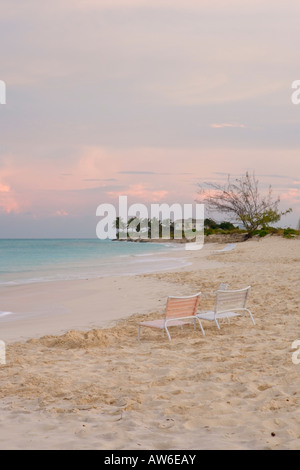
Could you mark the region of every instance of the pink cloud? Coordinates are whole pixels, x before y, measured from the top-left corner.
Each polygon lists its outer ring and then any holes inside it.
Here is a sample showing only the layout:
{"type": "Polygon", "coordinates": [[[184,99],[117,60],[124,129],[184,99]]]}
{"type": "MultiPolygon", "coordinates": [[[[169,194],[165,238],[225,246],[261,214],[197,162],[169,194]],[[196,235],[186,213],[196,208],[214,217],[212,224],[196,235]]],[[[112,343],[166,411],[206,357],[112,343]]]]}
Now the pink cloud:
{"type": "Polygon", "coordinates": [[[210,125],[211,128],[245,128],[247,127],[243,124],[241,124],[235,123],[237,124],[229,123],[221,123],[219,124],[215,123],[210,125]]]}
{"type": "MultiPolygon", "coordinates": [[[[234,149],[186,148],[153,148],[147,147],[115,149],[92,146],[78,148],[72,157],[56,160],[46,159],[40,162],[28,155],[10,155],[2,158],[0,169],[0,211],[8,213],[22,213],[27,212],[37,217],[74,217],[84,214],[93,214],[99,204],[111,201],[121,195],[128,195],[130,204],[135,202],[152,203],[185,203],[196,201],[198,190],[198,182],[216,179],[216,169],[227,174],[236,174],[237,162],[254,161],[252,148],[248,150],[234,149]]],[[[281,174],[285,171],[283,150],[272,149],[268,154],[265,150],[255,152],[255,168],[257,172],[266,173],[268,165],[272,158],[275,173],[281,174]]],[[[282,201],[292,206],[299,205],[299,187],[295,189],[285,189],[282,201]]],[[[298,151],[290,151],[291,174],[298,174],[298,151]]],[[[268,183],[273,183],[271,178],[268,183]]]]}
{"type": "Polygon", "coordinates": [[[141,200],[149,202],[158,202],[163,200],[168,194],[168,190],[156,190],[150,189],[146,187],[142,184],[138,184],[134,185],[129,185],[125,191],[115,191],[117,192],[110,191],[106,193],[111,197],[118,197],[124,195],[141,200]]]}
{"type": "Polygon", "coordinates": [[[0,192],[8,192],[10,191],[10,187],[7,185],[3,185],[1,182],[0,184],[0,192]]]}
{"type": "MultiPolygon", "coordinates": [[[[240,0],[227,0],[226,5],[221,0],[201,0],[201,2],[197,2],[196,0],[113,0],[65,0],[60,2],[60,6],[67,7],[88,9],[103,9],[110,8],[108,9],[129,8],[139,8],[143,7],[150,8],[159,8],[157,7],[165,8],[180,9],[203,10],[203,9],[217,11],[231,7],[236,7],[240,6],[240,0]]],[[[261,9],[261,0],[245,0],[245,7],[257,7],[261,9]]],[[[273,5],[280,4],[280,2],[275,0],[273,5]]]]}
{"type": "Polygon", "coordinates": [[[63,210],[57,210],[54,215],[56,216],[63,217],[67,216],[69,215],[67,211],[63,210]]]}
{"type": "Polygon", "coordinates": [[[18,213],[20,212],[20,205],[17,199],[14,194],[10,191],[9,187],[5,187],[5,190],[2,190],[3,186],[1,184],[0,189],[0,210],[8,214],[13,212],[18,213]]]}
{"type": "Polygon", "coordinates": [[[3,212],[8,213],[15,212],[19,212],[20,207],[19,203],[18,203],[14,193],[11,189],[11,188],[8,184],[2,183],[0,180],[0,208],[3,212]]]}
{"type": "Polygon", "coordinates": [[[300,203],[300,189],[296,188],[291,188],[286,192],[281,195],[281,199],[287,201],[292,204],[292,203],[297,204],[295,203],[300,203]]]}

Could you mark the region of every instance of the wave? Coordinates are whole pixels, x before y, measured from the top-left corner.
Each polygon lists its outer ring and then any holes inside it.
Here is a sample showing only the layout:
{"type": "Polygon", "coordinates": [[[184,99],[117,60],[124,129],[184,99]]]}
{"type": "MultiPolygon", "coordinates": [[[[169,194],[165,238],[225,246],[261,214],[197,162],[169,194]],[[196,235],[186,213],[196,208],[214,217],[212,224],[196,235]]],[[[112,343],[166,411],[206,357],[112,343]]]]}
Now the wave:
{"type": "Polygon", "coordinates": [[[176,256],[176,252],[184,249],[173,244],[145,243],[140,244],[130,243],[98,243],[88,240],[79,243],[81,249],[79,253],[77,240],[38,241],[18,241],[12,240],[0,241],[0,254],[1,260],[0,287],[3,287],[60,281],[91,279],[110,276],[119,276],[140,274],[176,268],[183,263],[176,256]],[[175,255],[167,258],[166,253],[175,255]]]}
{"type": "Polygon", "coordinates": [[[11,315],[14,313],[10,312],[6,311],[8,312],[1,312],[0,310],[0,318],[4,317],[5,316],[11,315]]]}

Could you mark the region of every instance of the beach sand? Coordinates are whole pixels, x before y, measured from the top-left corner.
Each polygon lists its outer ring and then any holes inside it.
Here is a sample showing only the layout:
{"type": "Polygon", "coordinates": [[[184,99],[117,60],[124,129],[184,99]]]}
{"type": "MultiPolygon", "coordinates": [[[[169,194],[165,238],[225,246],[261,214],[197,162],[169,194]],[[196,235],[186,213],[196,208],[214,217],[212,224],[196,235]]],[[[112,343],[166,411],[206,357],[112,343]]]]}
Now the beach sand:
{"type": "Polygon", "coordinates": [[[2,311],[12,311],[15,315],[0,323],[0,338],[6,342],[6,365],[0,365],[0,449],[100,449],[115,450],[148,449],[300,449],[300,365],[292,362],[292,343],[300,338],[300,239],[289,240],[273,236],[237,244],[233,251],[218,253],[212,252],[223,245],[206,244],[203,250],[180,253],[191,264],[178,270],[153,274],[11,287],[3,292],[2,311]],[[163,313],[167,295],[187,295],[202,291],[201,309],[212,308],[215,290],[222,281],[232,288],[252,287],[249,304],[256,323],[254,327],[247,316],[222,323],[220,332],[212,322],[202,322],[207,336],[189,326],[171,329],[172,339],[171,344],[161,332],[143,328],[141,342],[137,342],[137,324],[141,320],[159,317],[163,313]],[[25,310],[32,313],[25,318],[20,313],[25,310]],[[39,309],[44,309],[42,315],[38,315],[39,309]]]}

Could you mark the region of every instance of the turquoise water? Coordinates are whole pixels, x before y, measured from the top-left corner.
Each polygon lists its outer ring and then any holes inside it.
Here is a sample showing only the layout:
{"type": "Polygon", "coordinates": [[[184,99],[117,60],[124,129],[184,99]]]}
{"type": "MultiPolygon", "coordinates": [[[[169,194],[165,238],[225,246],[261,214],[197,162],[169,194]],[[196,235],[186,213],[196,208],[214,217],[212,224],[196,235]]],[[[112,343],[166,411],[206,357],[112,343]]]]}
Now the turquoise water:
{"type": "Polygon", "coordinates": [[[176,251],[183,249],[172,245],[149,243],[115,242],[110,240],[86,239],[46,239],[40,240],[0,239],[0,286],[5,286],[41,282],[48,282],[56,280],[66,280],[101,277],[111,275],[129,275],[150,272],[178,267],[178,263],[182,263],[181,259],[176,257],[176,251]],[[175,256],[169,257],[171,251],[175,256]]]}

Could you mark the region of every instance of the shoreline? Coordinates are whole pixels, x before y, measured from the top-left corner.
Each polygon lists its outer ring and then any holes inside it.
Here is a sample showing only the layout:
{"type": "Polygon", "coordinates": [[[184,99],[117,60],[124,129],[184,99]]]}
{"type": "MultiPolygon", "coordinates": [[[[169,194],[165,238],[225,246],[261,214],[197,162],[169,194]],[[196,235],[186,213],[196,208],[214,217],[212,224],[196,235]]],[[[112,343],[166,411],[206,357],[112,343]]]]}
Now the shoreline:
{"type": "MultiPolygon", "coordinates": [[[[166,268],[156,266],[156,270],[145,271],[137,274],[130,274],[106,275],[88,278],[26,283],[15,285],[1,286],[1,311],[7,314],[0,319],[0,339],[8,343],[37,338],[46,334],[63,334],[70,329],[86,329],[110,326],[121,319],[140,312],[145,313],[159,307],[161,302],[165,300],[175,289],[168,282],[163,290],[161,280],[157,282],[153,281],[149,290],[149,281],[144,276],[168,272],[175,272],[179,270],[190,269],[193,262],[194,252],[184,250],[166,251],[154,255],[178,262],[180,259],[180,265],[170,265],[166,268]],[[152,291],[162,291],[162,299],[151,295],[152,291]],[[130,296],[129,292],[135,292],[137,283],[140,294],[139,299],[136,295],[130,296]],[[147,296],[148,300],[145,307],[140,299],[147,296]],[[119,302],[123,297],[123,303],[119,302]],[[115,296],[116,291],[119,297],[115,296]]],[[[209,255],[210,251],[203,248],[197,257],[204,260],[209,255]]]]}
{"type": "MultiPolygon", "coordinates": [[[[169,251],[157,254],[166,258],[178,260],[183,260],[181,265],[177,266],[129,274],[124,273],[115,275],[110,274],[87,278],[55,280],[4,286],[0,286],[1,296],[1,311],[4,315],[0,319],[0,339],[8,343],[23,341],[49,334],[64,334],[71,329],[77,329],[87,331],[93,328],[104,328],[113,326],[119,321],[140,313],[145,314],[160,308],[169,295],[185,295],[194,294],[195,290],[183,286],[179,289],[173,285],[172,278],[176,277],[176,273],[190,272],[196,269],[209,271],[226,267],[226,261],[230,260],[230,252],[221,252],[228,244],[228,240],[223,243],[214,242],[205,244],[201,250],[192,251],[183,249],[175,252],[169,251]],[[151,294],[159,291],[159,297],[151,294]],[[146,306],[142,300],[147,297],[146,306]],[[149,278],[152,282],[149,287],[149,278]],[[129,294],[134,291],[134,295],[129,294]]],[[[285,239],[274,237],[262,239],[254,239],[236,244],[236,247],[249,244],[268,243],[273,240],[282,240],[283,244],[285,239]]],[[[291,243],[298,239],[286,240],[291,243]]],[[[201,290],[200,284],[194,289],[201,290]]],[[[219,282],[226,282],[225,278],[219,282]]]]}
{"type": "Polygon", "coordinates": [[[95,279],[99,277],[136,274],[155,271],[160,264],[162,269],[168,266],[172,269],[173,258],[165,259],[163,255],[173,250],[174,252],[183,248],[168,244],[159,244],[144,246],[116,246],[110,241],[104,242],[93,239],[81,240],[73,239],[63,240],[63,246],[60,239],[52,240],[37,240],[37,247],[34,240],[21,240],[25,246],[19,247],[19,240],[4,240],[9,246],[0,245],[0,257],[4,255],[0,278],[0,288],[27,284],[65,280],[95,279]],[[23,258],[20,266],[18,255],[23,258]],[[79,254],[75,253],[79,242],[79,254]],[[11,257],[10,252],[16,253],[11,257]],[[148,260],[143,264],[142,259],[148,260]]]}
{"type": "MultiPolygon", "coordinates": [[[[222,244],[220,243],[240,242],[248,241],[245,237],[245,233],[229,233],[227,234],[218,234],[204,235],[204,244],[215,243],[222,244]]],[[[130,237],[127,239],[116,239],[111,240],[114,242],[119,242],[142,243],[158,243],[173,244],[171,243],[178,244],[185,244],[194,243],[194,241],[189,241],[188,239],[182,238],[177,239],[173,238],[169,239],[159,239],[143,238],[131,239],[130,237]]]]}
{"type": "Polygon", "coordinates": [[[300,366],[293,362],[293,342],[300,339],[299,316],[300,241],[269,238],[239,244],[231,251],[215,251],[222,246],[213,245],[196,252],[182,252],[192,261],[189,266],[171,271],[108,279],[101,285],[100,279],[58,285],[50,292],[42,289],[37,300],[33,290],[22,290],[27,302],[44,302],[48,294],[53,309],[60,304],[69,309],[69,316],[57,311],[55,318],[48,313],[41,315],[42,322],[38,324],[33,316],[27,325],[16,322],[14,335],[24,335],[20,340],[7,342],[7,364],[0,367],[0,449],[77,449],[128,450],[140,449],[167,450],[184,449],[299,450],[300,366]],[[142,320],[158,318],[163,313],[168,295],[183,295],[202,291],[201,309],[209,309],[213,306],[215,290],[221,282],[227,282],[230,288],[241,288],[251,284],[249,303],[256,325],[247,317],[222,323],[219,331],[212,322],[202,322],[206,335],[191,327],[173,328],[171,344],[160,331],[143,331],[141,341],[137,342],[137,324],[142,320]],[[100,324],[99,309],[109,314],[105,325],[100,324]],[[55,321],[64,319],[65,324],[55,321]]]}

